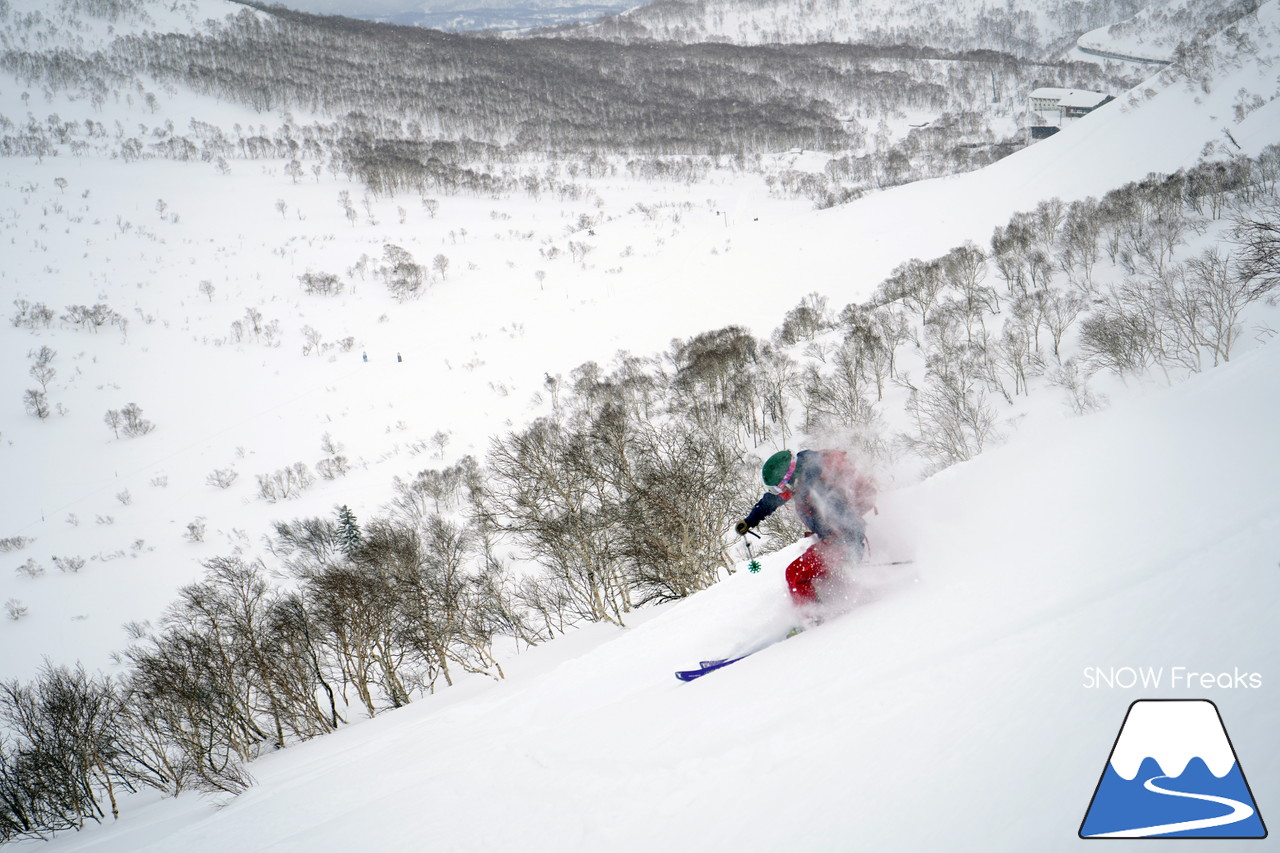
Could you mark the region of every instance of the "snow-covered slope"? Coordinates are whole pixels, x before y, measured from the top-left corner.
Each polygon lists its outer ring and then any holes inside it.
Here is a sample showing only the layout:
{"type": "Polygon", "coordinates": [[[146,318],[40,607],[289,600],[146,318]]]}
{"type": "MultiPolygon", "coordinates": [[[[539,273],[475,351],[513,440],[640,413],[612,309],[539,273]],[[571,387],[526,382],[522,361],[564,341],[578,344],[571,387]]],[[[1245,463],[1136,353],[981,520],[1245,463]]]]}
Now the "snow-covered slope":
{"type": "MultiPolygon", "coordinates": [[[[390,480],[484,449],[490,435],[528,415],[527,403],[548,374],[565,373],[589,358],[605,362],[619,349],[653,353],[675,338],[738,322],[764,336],[803,294],[817,290],[839,305],[864,298],[903,259],[936,256],[969,239],[985,244],[994,225],[1050,196],[1071,200],[1194,163],[1203,149],[1239,144],[1251,155],[1277,139],[1276,73],[1254,53],[1228,54],[1209,93],[1153,80],[1151,96],[1121,98],[1063,132],[979,173],[898,188],[822,213],[768,199],[751,179],[687,188],[607,182],[582,201],[445,199],[434,216],[414,199],[365,199],[357,221],[347,221],[338,194],[345,189],[360,203],[361,188],[340,180],[291,180],[277,161],[238,161],[225,177],[208,164],[65,157],[18,161],[3,187],[4,227],[11,250],[2,274],[6,310],[14,298],[46,302],[58,313],[71,304],[105,303],[129,320],[128,330],[74,331],[61,324],[35,334],[5,324],[0,330],[4,375],[4,482],[24,484],[0,496],[6,536],[31,540],[25,549],[4,553],[0,598],[20,600],[31,614],[8,624],[3,675],[29,674],[43,655],[101,666],[122,642],[121,623],[154,618],[178,586],[196,577],[199,560],[235,548],[253,552],[271,520],[329,513],[344,502],[365,518],[385,501],[390,480]],[[449,271],[420,302],[397,305],[367,268],[389,242],[404,246],[423,262],[439,253],[450,259],[449,271]],[[350,460],[352,473],[277,505],[259,499],[254,480],[300,462],[315,465],[326,434],[350,460]],[[49,399],[56,412],[44,423],[21,412],[30,352],[44,344],[58,351],[49,399]],[[117,439],[101,418],[133,401],[157,429],[135,439],[117,439]],[[303,297],[297,276],[309,271],[337,271],[351,286],[339,297],[303,297]],[[592,255],[577,264],[567,249],[582,214],[600,218],[592,255]],[[280,327],[275,336],[231,338],[251,309],[280,327]],[[52,557],[85,559],[77,576],[56,570],[52,557]],[[210,485],[211,472],[231,470],[240,477],[230,489],[210,485]],[[320,333],[320,351],[302,355],[307,327],[320,333]],[[32,580],[13,571],[31,559],[46,573],[32,580]],[[190,524],[204,520],[206,542],[185,541],[190,524]],[[1238,116],[1241,90],[1264,105],[1238,116]],[[431,439],[445,436],[448,456],[431,439]]],[[[1273,1],[1244,30],[1262,50],[1275,52],[1278,7],[1273,1]]],[[[161,92],[157,117],[188,123],[206,105],[161,92]]],[[[126,122],[130,114],[123,103],[111,107],[126,122]]]]}
{"type": "Polygon", "coordinates": [[[1276,563],[1280,536],[1280,457],[1273,440],[1280,388],[1280,348],[1271,346],[1171,390],[1015,442],[912,489],[885,496],[871,535],[880,555],[913,542],[920,582],[691,684],[677,683],[671,671],[769,637],[787,622],[782,569],[794,550],[771,556],[758,576],[744,572],[682,603],[648,614],[627,631],[598,628],[532,652],[503,685],[463,688],[254,764],[259,785],[220,810],[190,799],[157,803],[120,822],[40,849],[118,853],[376,849],[591,851],[710,850],[1066,850],[1079,843],[1075,833],[1130,701],[1151,696],[1209,698],[1217,703],[1263,814],[1280,798],[1280,753],[1272,683],[1280,664],[1270,625],[1280,586],[1276,563]],[[1089,668],[1161,667],[1165,680],[1151,690],[1090,687],[1089,668]],[[1202,687],[1172,678],[1176,666],[1195,673],[1259,673],[1261,687],[1202,687]]]}
{"type": "Polygon", "coordinates": [[[1179,45],[1199,45],[1202,41],[1201,28],[1214,32],[1219,29],[1222,17],[1236,13],[1240,5],[1227,0],[1181,0],[1176,2],[1150,4],[1129,19],[1114,22],[1082,35],[1078,40],[1078,47],[1094,54],[1132,57],[1157,61],[1171,61],[1179,45]]]}

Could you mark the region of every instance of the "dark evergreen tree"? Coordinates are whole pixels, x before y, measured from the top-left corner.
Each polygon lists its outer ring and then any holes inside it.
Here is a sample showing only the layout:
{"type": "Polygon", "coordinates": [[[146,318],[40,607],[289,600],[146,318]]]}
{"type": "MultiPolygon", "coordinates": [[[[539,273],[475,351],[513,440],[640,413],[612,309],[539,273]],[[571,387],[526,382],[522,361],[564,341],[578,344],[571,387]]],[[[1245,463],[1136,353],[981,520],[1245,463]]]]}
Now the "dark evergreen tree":
{"type": "Polygon", "coordinates": [[[338,535],[341,551],[349,558],[353,557],[363,543],[362,534],[356,516],[350,508],[345,504],[338,509],[338,535]]]}

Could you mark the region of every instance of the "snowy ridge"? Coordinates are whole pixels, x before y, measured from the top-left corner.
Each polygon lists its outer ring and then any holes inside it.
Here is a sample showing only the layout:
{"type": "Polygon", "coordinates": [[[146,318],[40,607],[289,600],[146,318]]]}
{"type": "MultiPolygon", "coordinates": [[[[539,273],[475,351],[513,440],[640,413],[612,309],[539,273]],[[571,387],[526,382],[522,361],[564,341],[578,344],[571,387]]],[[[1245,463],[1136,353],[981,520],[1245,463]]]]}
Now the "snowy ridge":
{"type": "Polygon", "coordinates": [[[586,32],[611,38],[695,41],[725,41],[738,44],[826,42],[888,44],[928,44],[934,47],[958,50],[978,48],[998,50],[1024,56],[1062,49],[1075,38],[1078,47],[1116,59],[1131,57],[1149,61],[1169,61],[1177,47],[1204,26],[1216,31],[1217,16],[1240,8],[1230,0],[1185,0],[1151,3],[1133,2],[1081,5],[1072,3],[970,0],[945,4],[858,2],[769,2],[743,3],[732,0],[700,0],[694,3],[645,5],[584,28],[586,32]],[[974,21],[982,24],[980,35],[971,31],[974,21]],[[1106,15],[1126,16],[1122,22],[1106,15]]]}
{"type": "Polygon", "coordinates": [[[81,10],[34,0],[8,0],[9,15],[44,22],[37,28],[4,28],[0,33],[0,49],[20,50],[26,47],[44,47],[52,37],[69,49],[101,50],[116,39],[147,32],[166,33],[191,32],[203,28],[207,22],[220,20],[234,14],[262,14],[255,10],[226,0],[177,0],[165,3],[152,3],[135,0],[112,0],[98,5],[90,4],[92,11],[88,14],[81,10]]]}
{"type": "Polygon", "coordinates": [[[1181,0],[1177,2],[1152,4],[1128,19],[1102,27],[1080,36],[1077,43],[1079,48],[1104,54],[1133,57],[1151,61],[1170,61],[1180,44],[1200,42],[1200,38],[1188,38],[1188,32],[1218,16],[1240,7],[1231,0],[1181,0]]]}

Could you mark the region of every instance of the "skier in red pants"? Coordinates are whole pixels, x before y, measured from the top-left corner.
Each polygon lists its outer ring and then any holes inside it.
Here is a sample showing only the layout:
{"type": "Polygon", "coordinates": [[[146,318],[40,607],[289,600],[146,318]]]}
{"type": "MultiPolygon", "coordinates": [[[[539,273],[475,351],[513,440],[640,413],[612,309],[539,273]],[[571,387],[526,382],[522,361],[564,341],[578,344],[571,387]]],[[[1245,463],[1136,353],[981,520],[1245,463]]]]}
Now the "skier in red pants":
{"type": "Polygon", "coordinates": [[[810,611],[819,601],[815,583],[827,576],[829,571],[860,560],[866,547],[865,515],[874,510],[876,491],[872,482],[856,471],[844,452],[836,450],[805,450],[794,454],[784,450],[772,455],[763,465],[762,476],[768,491],[735,529],[739,535],[744,535],[775,511],[790,502],[799,519],[818,541],[787,567],[786,577],[793,603],[810,611]]]}

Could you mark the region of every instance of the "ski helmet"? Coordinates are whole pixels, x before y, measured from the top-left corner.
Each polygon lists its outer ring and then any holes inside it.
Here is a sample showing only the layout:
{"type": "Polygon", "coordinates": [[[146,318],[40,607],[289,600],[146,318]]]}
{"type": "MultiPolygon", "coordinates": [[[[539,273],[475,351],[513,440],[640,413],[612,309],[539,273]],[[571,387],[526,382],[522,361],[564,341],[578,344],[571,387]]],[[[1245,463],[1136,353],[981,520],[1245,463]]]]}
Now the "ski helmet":
{"type": "Polygon", "coordinates": [[[777,487],[786,483],[794,472],[795,468],[795,457],[789,450],[783,450],[772,455],[766,461],[762,469],[762,477],[765,484],[770,487],[777,487]]]}

